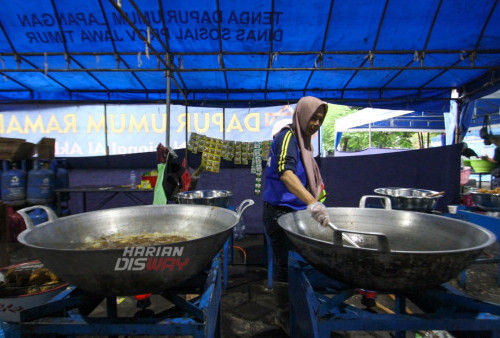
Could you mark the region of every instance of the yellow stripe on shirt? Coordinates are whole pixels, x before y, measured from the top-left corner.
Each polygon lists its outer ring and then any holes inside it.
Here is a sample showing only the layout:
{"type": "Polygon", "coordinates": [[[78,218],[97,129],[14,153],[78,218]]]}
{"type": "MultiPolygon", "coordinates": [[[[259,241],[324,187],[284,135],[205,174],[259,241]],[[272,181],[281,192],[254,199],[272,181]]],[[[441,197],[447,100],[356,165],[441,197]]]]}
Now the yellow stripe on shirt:
{"type": "Polygon", "coordinates": [[[293,132],[289,131],[285,134],[285,136],[283,140],[282,147],[278,163],[278,172],[280,172],[283,170],[284,170],[285,165],[285,161],[287,152],[287,150],[292,133],[293,132]]]}

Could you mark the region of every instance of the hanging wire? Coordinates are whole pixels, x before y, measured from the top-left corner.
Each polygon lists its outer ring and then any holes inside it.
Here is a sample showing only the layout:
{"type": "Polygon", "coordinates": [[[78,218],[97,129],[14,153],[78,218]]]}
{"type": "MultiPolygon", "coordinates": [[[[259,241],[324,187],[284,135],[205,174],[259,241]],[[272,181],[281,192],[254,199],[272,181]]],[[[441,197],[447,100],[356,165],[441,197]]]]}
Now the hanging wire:
{"type": "Polygon", "coordinates": [[[68,53],[65,53],[64,57],[66,62],[66,67],[69,71],[70,67],[70,61],[71,61],[70,57],[68,53]]]}
{"type": "Polygon", "coordinates": [[[20,59],[19,55],[15,54],[14,57],[15,61],[17,65],[17,69],[20,70],[21,59],[20,59]]]}
{"type": "Polygon", "coordinates": [[[471,66],[473,67],[476,59],[477,55],[476,51],[472,51],[469,55],[469,58],[471,66]]]}
{"type": "Polygon", "coordinates": [[[146,46],[145,50],[146,56],[148,60],[150,59],[149,54],[149,45],[151,41],[150,28],[151,27],[147,26],[147,42],[145,48],[146,46]]]}
{"type": "MultiPolygon", "coordinates": [[[[0,55],[0,61],[2,69],[5,69],[5,63],[1,54],[0,55]]],[[[4,81],[7,81],[7,77],[4,73],[3,77],[4,81]]]]}
{"type": "Polygon", "coordinates": [[[178,66],[180,69],[184,69],[183,62],[183,57],[180,55],[178,55],[178,66]]]}
{"type": "Polygon", "coordinates": [[[374,54],[373,51],[369,51],[367,56],[365,56],[365,59],[368,59],[370,66],[371,67],[373,67],[374,54]]]}
{"type": "Polygon", "coordinates": [[[269,68],[273,68],[273,64],[277,61],[278,57],[278,52],[275,52],[271,53],[271,58],[269,66],[269,68]]]}
{"type": "Polygon", "coordinates": [[[315,68],[322,68],[323,66],[323,53],[319,53],[319,54],[315,60],[315,68]]]}
{"type": "Polygon", "coordinates": [[[118,54],[115,54],[116,68],[117,69],[121,68],[120,67],[120,58],[118,54]]]}
{"type": "Polygon", "coordinates": [[[460,60],[463,61],[465,60],[467,52],[466,54],[466,51],[461,51],[459,55],[460,60]]]}
{"type": "Polygon", "coordinates": [[[138,68],[141,68],[142,66],[141,52],[138,52],[137,57],[137,64],[138,68]]]}
{"type": "Polygon", "coordinates": [[[412,59],[416,62],[420,62],[420,66],[423,67],[424,63],[425,53],[424,51],[414,51],[414,59],[412,59]]]}
{"type": "Polygon", "coordinates": [[[99,55],[96,55],[96,65],[99,65],[100,61],[100,59],[99,55]]]}
{"type": "Polygon", "coordinates": [[[45,77],[47,77],[48,69],[47,54],[47,52],[44,52],[44,73],[45,77]]]}

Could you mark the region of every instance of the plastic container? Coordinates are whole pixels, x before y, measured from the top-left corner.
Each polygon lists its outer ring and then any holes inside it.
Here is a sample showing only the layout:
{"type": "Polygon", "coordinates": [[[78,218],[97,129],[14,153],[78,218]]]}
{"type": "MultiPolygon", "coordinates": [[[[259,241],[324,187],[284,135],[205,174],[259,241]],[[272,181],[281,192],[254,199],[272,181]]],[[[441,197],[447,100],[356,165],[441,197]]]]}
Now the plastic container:
{"type": "Polygon", "coordinates": [[[486,160],[478,159],[472,159],[471,158],[470,163],[474,172],[479,173],[487,173],[491,172],[494,168],[495,164],[490,162],[486,160]]]}
{"type": "Polygon", "coordinates": [[[48,204],[54,200],[55,179],[55,175],[53,170],[46,168],[37,161],[35,163],[35,168],[29,171],[27,177],[27,202],[30,204],[48,204]]]}
{"type": "MultiPolygon", "coordinates": [[[[20,321],[20,315],[21,311],[46,304],[48,302],[58,294],[66,289],[69,284],[61,282],[49,285],[41,291],[14,296],[4,296],[0,297],[0,309],[5,309],[0,312],[0,320],[2,321],[15,323],[20,321]]],[[[37,268],[42,268],[43,264],[39,261],[31,261],[6,267],[0,269],[0,275],[4,276],[9,269],[20,269],[33,270],[37,268]]],[[[7,293],[9,287],[6,287],[2,292],[7,293]]],[[[2,333],[0,329],[0,338],[2,333]]]]}
{"type": "Polygon", "coordinates": [[[464,185],[468,183],[471,172],[471,168],[469,167],[464,167],[461,171],[460,181],[460,185],[464,185]]]}
{"type": "Polygon", "coordinates": [[[34,225],[37,225],[48,221],[48,217],[46,213],[46,212],[39,208],[36,208],[38,209],[34,209],[31,213],[30,211],[29,216],[32,220],[34,225]]]}
{"type": "Polygon", "coordinates": [[[24,169],[25,165],[25,162],[22,162],[22,169],[17,169],[17,163],[13,162],[10,169],[8,161],[3,161],[3,171],[1,175],[1,181],[2,199],[3,203],[9,206],[20,206],[26,204],[26,173],[24,169]]]}
{"type": "Polygon", "coordinates": [[[135,189],[137,187],[136,178],[136,174],[135,170],[132,170],[130,173],[130,187],[131,189],[135,189]]]}
{"type": "Polygon", "coordinates": [[[142,181],[149,181],[151,185],[152,188],[155,188],[158,176],[142,176],[142,181]]]}
{"type": "Polygon", "coordinates": [[[239,222],[235,225],[233,232],[234,239],[236,240],[240,240],[245,238],[246,231],[246,227],[245,222],[243,217],[241,217],[239,222]]]}

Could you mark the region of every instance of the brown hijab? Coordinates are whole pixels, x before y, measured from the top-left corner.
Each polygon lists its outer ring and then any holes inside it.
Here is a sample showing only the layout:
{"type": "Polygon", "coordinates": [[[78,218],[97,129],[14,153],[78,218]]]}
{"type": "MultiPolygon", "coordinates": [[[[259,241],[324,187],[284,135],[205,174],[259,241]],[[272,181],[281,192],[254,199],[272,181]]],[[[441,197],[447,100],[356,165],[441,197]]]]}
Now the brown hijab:
{"type": "Polygon", "coordinates": [[[303,135],[307,125],[307,124],[318,108],[320,108],[322,105],[326,116],[328,109],[327,103],[317,98],[311,96],[307,96],[300,99],[297,104],[293,116],[293,120],[291,127],[297,138],[301,154],[302,161],[306,172],[307,180],[307,190],[317,199],[321,191],[322,178],[316,161],[313,156],[313,149],[311,143],[311,137],[303,135]]]}

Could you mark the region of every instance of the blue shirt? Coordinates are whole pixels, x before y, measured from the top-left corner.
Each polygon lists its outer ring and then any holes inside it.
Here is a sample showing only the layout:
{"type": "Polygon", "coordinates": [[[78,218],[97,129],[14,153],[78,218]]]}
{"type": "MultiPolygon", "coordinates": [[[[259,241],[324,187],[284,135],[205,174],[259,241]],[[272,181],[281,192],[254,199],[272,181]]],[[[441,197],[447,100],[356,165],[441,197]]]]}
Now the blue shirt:
{"type": "Polygon", "coordinates": [[[280,176],[287,170],[291,170],[296,174],[303,186],[306,186],[307,178],[300,154],[300,149],[296,138],[291,129],[287,128],[279,132],[274,139],[271,147],[266,169],[265,173],[263,201],[276,206],[285,206],[297,210],[301,210],[306,209],[307,205],[288,190],[284,183],[280,180],[280,176]]]}

